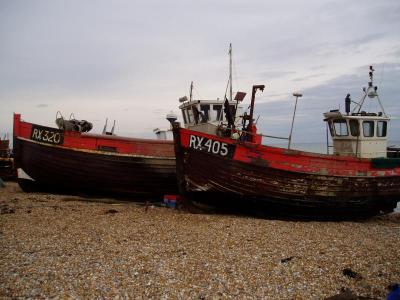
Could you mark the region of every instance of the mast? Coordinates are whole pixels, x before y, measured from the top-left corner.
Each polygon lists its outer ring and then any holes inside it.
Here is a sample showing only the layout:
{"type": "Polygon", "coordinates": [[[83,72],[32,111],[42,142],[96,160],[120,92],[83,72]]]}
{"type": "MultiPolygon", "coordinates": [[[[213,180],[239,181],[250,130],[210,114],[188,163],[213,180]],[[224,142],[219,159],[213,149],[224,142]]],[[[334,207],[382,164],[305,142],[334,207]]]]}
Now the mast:
{"type": "Polygon", "coordinates": [[[229,55],[229,76],[230,92],[230,96],[229,100],[232,101],[232,45],[230,42],[229,55]]]}
{"type": "Polygon", "coordinates": [[[193,86],[193,82],[192,80],[190,87],[190,100],[188,101],[192,101],[192,96],[193,86]]]}
{"type": "Polygon", "coordinates": [[[352,110],[352,114],[357,108],[358,106],[357,114],[359,114],[367,97],[372,99],[376,97],[380,106],[381,109],[384,116],[387,117],[387,115],[380,100],[378,93],[377,94],[378,87],[373,85],[373,74],[374,70],[373,66],[369,66],[370,70],[369,74],[370,80],[368,83],[368,87],[366,89],[364,86],[363,90],[364,94],[362,98],[359,103],[355,103],[358,105],[352,110]]]}

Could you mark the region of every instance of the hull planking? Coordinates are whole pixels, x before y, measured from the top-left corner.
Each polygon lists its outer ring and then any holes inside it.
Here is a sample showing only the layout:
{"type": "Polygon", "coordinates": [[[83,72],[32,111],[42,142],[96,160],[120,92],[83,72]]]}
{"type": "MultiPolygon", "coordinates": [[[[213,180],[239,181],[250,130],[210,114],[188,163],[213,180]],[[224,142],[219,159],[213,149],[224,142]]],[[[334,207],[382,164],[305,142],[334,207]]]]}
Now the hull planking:
{"type": "MultiPolygon", "coordinates": [[[[160,196],[177,192],[175,161],[172,142],[153,140],[136,139],[61,131],[57,129],[22,122],[19,115],[14,116],[14,148],[16,167],[21,169],[32,179],[36,185],[49,190],[74,193],[79,192],[86,192],[100,194],[142,196],[160,196]]],[[[22,181],[26,185],[26,180],[22,181]]]]}
{"type": "Polygon", "coordinates": [[[274,213],[296,215],[368,216],[393,210],[400,198],[400,164],[385,169],[373,167],[371,160],[309,153],[293,150],[270,147],[213,136],[185,129],[174,128],[176,138],[180,139],[176,146],[178,180],[182,192],[193,198],[217,205],[250,205],[274,213]]]}

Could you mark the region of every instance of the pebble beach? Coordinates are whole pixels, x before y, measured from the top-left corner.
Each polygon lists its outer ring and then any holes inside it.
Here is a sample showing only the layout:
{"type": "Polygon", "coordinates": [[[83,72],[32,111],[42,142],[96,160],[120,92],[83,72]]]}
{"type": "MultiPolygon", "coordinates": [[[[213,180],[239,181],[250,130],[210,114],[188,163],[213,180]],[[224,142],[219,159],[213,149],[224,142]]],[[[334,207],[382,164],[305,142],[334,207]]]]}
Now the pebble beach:
{"type": "Polygon", "coordinates": [[[86,198],[74,196],[22,192],[16,183],[8,182],[0,190],[0,298],[70,298],[201,299],[328,299],[340,294],[350,295],[351,299],[385,299],[389,291],[387,286],[400,282],[400,216],[398,212],[361,221],[326,222],[267,219],[244,216],[209,214],[194,214],[164,207],[151,206],[146,210],[145,206],[137,203],[106,199],[86,198]]]}

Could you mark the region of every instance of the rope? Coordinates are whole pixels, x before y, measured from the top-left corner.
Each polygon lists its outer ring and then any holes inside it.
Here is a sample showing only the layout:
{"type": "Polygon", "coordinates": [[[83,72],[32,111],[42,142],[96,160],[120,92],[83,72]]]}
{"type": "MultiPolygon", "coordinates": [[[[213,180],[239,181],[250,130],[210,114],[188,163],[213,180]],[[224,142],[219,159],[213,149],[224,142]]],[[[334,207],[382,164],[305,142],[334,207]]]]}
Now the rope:
{"type": "Polygon", "coordinates": [[[226,97],[228,88],[230,83],[229,77],[227,83],[224,97],[223,101],[226,101],[224,100],[228,97],[226,97]]]}
{"type": "Polygon", "coordinates": [[[239,81],[238,77],[239,78],[237,74],[237,69],[235,61],[233,61],[233,68],[235,79],[237,86],[237,91],[240,91],[240,86],[239,81]]]}

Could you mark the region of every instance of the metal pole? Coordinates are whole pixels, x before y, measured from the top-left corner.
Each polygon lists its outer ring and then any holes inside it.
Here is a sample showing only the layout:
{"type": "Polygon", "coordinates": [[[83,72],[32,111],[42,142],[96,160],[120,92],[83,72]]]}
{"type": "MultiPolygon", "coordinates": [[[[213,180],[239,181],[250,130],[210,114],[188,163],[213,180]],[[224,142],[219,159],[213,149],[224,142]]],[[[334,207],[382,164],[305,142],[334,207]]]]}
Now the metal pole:
{"type": "Polygon", "coordinates": [[[192,80],[190,87],[190,100],[188,101],[192,101],[192,97],[193,87],[193,82],[192,80]]]}
{"type": "Polygon", "coordinates": [[[253,116],[254,110],[255,96],[257,89],[261,89],[259,90],[264,91],[265,85],[253,85],[252,92],[251,102],[250,109],[249,124],[249,128],[251,128],[253,124],[253,116]]]}
{"type": "Polygon", "coordinates": [[[230,58],[230,68],[229,72],[230,70],[230,75],[229,79],[230,83],[230,101],[232,101],[232,44],[230,44],[229,54],[230,58]]]}
{"type": "Polygon", "coordinates": [[[289,150],[291,146],[291,141],[293,128],[294,122],[297,106],[297,102],[299,97],[302,97],[302,94],[298,93],[293,93],[293,96],[297,97],[296,98],[294,111],[292,120],[290,133],[289,137],[288,148],[289,150]]]}

